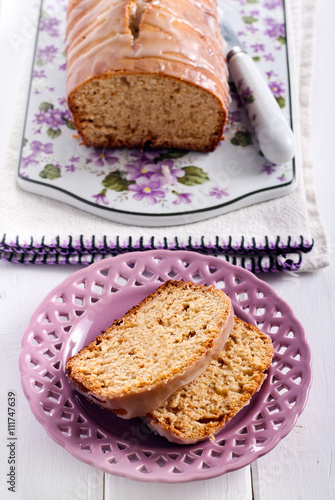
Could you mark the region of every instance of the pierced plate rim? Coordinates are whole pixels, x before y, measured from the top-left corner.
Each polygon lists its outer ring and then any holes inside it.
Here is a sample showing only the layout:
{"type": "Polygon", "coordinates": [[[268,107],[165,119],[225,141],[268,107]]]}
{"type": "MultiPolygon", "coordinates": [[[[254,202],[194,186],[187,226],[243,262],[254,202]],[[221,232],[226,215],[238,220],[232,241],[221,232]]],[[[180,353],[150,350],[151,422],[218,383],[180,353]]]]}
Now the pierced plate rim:
{"type": "MultiPolygon", "coordinates": [[[[132,252],[101,260],[73,273],[51,291],[45,298],[32,316],[29,324],[22,338],[22,350],[20,356],[21,383],[32,412],[52,439],[78,459],[107,473],[141,481],[175,483],[212,478],[242,468],[270,451],[291,431],[307,402],[311,381],[311,354],[302,325],[295,317],[291,308],[270,286],[245,269],[233,265],[218,257],[209,256],[188,251],[151,250],[142,252],[132,252]],[[161,260],[163,280],[167,279],[167,271],[163,271],[163,265],[170,269],[180,269],[180,263],[189,263],[185,270],[185,276],[176,275],[173,279],[187,278],[190,273],[204,272],[200,283],[213,284],[217,275],[236,282],[236,287],[226,290],[231,299],[241,318],[254,324],[260,319],[265,323],[271,324],[265,310],[256,316],[248,310],[248,306],[259,299],[263,304],[267,301],[276,309],[281,312],[281,317],[274,321],[281,325],[290,324],[289,328],[294,335],[292,345],[299,344],[300,359],[295,363],[302,379],[296,390],[297,399],[293,407],[289,409],[289,402],[285,394],[281,397],[279,406],[283,405],[284,418],[278,429],[263,429],[266,439],[254,449],[248,448],[243,452],[243,444],[238,451],[240,455],[225,462],[219,456],[215,461],[215,465],[207,468],[206,457],[194,459],[195,464],[188,464],[186,472],[173,473],[171,469],[176,468],[181,459],[175,462],[167,454],[177,454],[185,457],[199,449],[206,450],[207,456],[221,442],[236,439],[237,427],[241,430],[250,417],[261,413],[266,397],[269,398],[272,387],[272,364],[267,379],[248,407],[244,408],[229,424],[218,433],[214,444],[208,440],[194,445],[175,445],[155,436],[149,438],[156,442],[153,454],[145,440],[134,452],[144,456],[133,464],[128,456],[128,464],[124,461],[107,462],[106,455],[102,449],[97,453],[84,453],[78,444],[78,439],[71,439],[59,431],[59,402],[47,400],[50,412],[43,411],[42,406],[45,402],[45,393],[52,392],[50,383],[45,382],[47,389],[39,393],[33,388],[33,383],[42,378],[29,364],[33,352],[50,346],[50,338],[45,334],[37,335],[37,346],[31,342],[36,332],[36,324],[41,326],[43,315],[48,314],[49,304],[56,304],[56,297],[64,297],[66,302],[57,305],[67,315],[66,297],[73,284],[91,280],[97,275],[101,277],[101,270],[111,269],[114,275],[112,282],[123,274],[126,266],[132,273],[138,264],[140,270],[150,269],[150,264],[156,259],[161,260]],[[257,298],[244,298],[243,289],[247,285],[257,292],[257,298]],[[158,461],[157,453],[167,462],[162,466],[158,466],[150,471],[153,461],[158,461]],[[127,266],[127,262],[135,263],[133,268],[127,266]],[[241,298],[237,299],[236,290],[240,293],[241,298]],[[143,455],[146,450],[149,456],[143,455]],[[211,268],[216,270],[212,273],[211,268]]],[[[78,412],[87,420],[90,429],[96,430],[99,426],[86,411],[79,397],[70,389],[78,412]]],[[[147,294],[148,285],[135,285],[135,278],[119,286],[123,298],[135,289],[147,294]]],[[[274,364],[287,364],[288,356],[287,349],[282,353],[275,350],[274,364]]],[[[63,369],[59,368],[60,392],[68,390],[66,377],[63,369]]],[[[132,446],[128,448],[127,441],[120,439],[126,443],[126,450],[115,450],[117,457],[132,454],[132,446]]],[[[62,346],[54,349],[61,366],[65,361],[62,346]]],[[[160,285],[154,272],[148,279],[151,289],[160,285]]],[[[78,309],[82,308],[86,311],[92,311],[99,301],[84,305],[78,305],[78,309]]],[[[51,367],[51,360],[44,359],[41,373],[51,367]]],[[[57,318],[55,322],[56,326],[62,329],[67,320],[57,318]]],[[[107,437],[115,448],[118,438],[110,434],[107,437]]],[[[263,330],[270,335],[275,344],[277,333],[263,330]]],[[[58,346],[61,338],[51,340],[52,346],[58,346]]],[[[100,290],[102,296],[106,299],[106,290],[100,290]]],[[[76,320],[79,324],[83,315],[79,315],[76,320]]],[[[67,337],[71,339],[71,332],[67,337]]],[[[248,435],[253,436],[253,431],[248,435]]]]}

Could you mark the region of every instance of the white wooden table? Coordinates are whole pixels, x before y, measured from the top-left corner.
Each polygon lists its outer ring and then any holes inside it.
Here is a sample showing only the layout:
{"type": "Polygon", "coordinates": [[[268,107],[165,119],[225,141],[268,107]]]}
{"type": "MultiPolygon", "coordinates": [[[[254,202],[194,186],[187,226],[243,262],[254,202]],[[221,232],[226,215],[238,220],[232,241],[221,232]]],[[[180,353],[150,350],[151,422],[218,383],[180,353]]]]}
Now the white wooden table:
{"type": "MultiPolygon", "coordinates": [[[[308,275],[271,275],[262,277],[291,305],[297,317],[304,325],[313,356],[313,384],[307,406],[291,433],[272,451],[246,468],[211,480],[175,485],[142,483],[107,475],[77,460],[50,439],[32,414],[21,389],[18,365],[21,337],[33,312],[47,293],[72,272],[74,267],[58,266],[48,267],[10,264],[2,261],[0,265],[1,370],[0,445],[0,499],[43,500],[87,499],[92,500],[131,499],[218,500],[285,499],[323,500],[335,498],[335,483],[333,450],[335,442],[333,427],[335,404],[334,382],[335,332],[335,265],[308,275]],[[16,392],[17,456],[18,464],[15,493],[7,491],[8,451],[6,439],[7,425],[7,393],[12,390],[16,392]]],[[[315,67],[313,119],[314,127],[315,180],[321,213],[329,236],[331,258],[334,258],[335,226],[334,222],[335,204],[334,200],[335,172],[335,111],[334,100],[335,78],[334,50],[335,42],[335,2],[319,0],[316,20],[318,32],[315,67]]],[[[0,167],[2,162],[9,121],[15,116],[13,108],[22,58],[22,42],[33,33],[28,9],[34,0],[2,0],[1,7],[2,21],[0,33],[1,38],[0,131],[0,167]]]]}

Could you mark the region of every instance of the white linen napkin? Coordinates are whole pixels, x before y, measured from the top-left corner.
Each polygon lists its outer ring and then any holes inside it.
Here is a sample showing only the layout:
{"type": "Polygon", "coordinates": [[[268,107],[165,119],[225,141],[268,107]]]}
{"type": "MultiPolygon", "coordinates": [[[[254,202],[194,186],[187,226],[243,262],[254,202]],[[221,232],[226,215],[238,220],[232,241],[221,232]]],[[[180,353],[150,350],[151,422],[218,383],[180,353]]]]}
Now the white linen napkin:
{"type": "Polygon", "coordinates": [[[16,105],[16,118],[6,153],[6,161],[0,170],[2,201],[0,205],[0,257],[15,262],[48,263],[78,263],[87,264],[104,257],[126,251],[143,250],[155,248],[185,249],[220,255],[227,260],[255,271],[310,271],[329,265],[325,233],[321,222],[314,190],[311,136],[310,101],[311,97],[313,49],[314,43],[313,18],[316,0],[287,1],[287,20],[291,43],[289,48],[292,74],[292,97],[301,170],[296,189],[291,194],[266,202],[260,203],[200,222],[178,226],[159,228],[128,226],[106,220],[57,201],[23,191],[16,183],[16,176],[20,143],[30,76],[33,44],[27,49],[27,67],[22,79],[22,84],[16,105]]]}

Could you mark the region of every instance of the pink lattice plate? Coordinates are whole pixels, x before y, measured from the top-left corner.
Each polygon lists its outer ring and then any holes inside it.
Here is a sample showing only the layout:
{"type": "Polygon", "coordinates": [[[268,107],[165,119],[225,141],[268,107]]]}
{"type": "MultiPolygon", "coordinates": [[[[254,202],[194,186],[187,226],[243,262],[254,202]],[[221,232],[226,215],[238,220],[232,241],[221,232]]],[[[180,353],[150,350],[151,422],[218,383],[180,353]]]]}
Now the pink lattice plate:
{"type": "Polygon", "coordinates": [[[34,415],[53,439],[80,460],[108,473],[143,481],[180,482],[210,478],[245,466],[271,450],[293,427],[306,402],[311,381],[310,352],[303,329],[290,308],[272,289],[247,270],[232,265],[219,258],[183,251],[154,250],[154,251],[130,253],[107,259],[75,272],[49,294],[35,312],[23,337],[20,365],[23,389],[34,415]],[[183,446],[170,443],[163,438],[152,434],[139,419],[123,420],[108,411],[88,402],[71,388],[64,372],[65,361],[134,305],[168,279],[181,279],[214,286],[223,290],[230,296],[237,316],[256,325],[272,337],[275,353],[266,381],[248,405],[217,435],[214,443],[208,440],[194,445],[183,446]]]}
{"type": "MultiPolygon", "coordinates": [[[[231,98],[228,121],[225,128],[225,139],[213,153],[202,153],[171,150],[141,151],[121,149],[109,150],[89,148],[82,143],[72,125],[66,97],[66,62],[64,42],[66,34],[66,1],[40,0],[41,8],[23,136],[21,154],[17,174],[18,185],[26,191],[64,203],[97,216],[124,224],[157,227],[192,223],[227,213],[237,209],[286,195],[295,189],[300,169],[299,158],[275,166],[259,154],[259,147],[253,136],[253,129],[235,85],[230,86],[231,98]]],[[[241,38],[244,47],[252,57],[278,103],[285,119],[294,128],[295,113],[291,103],[291,84],[289,63],[291,35],[286,35],[285,2],[258,2],[247,0],[220,1],[221,6],[237,33],[242,33],[241,38]]],[[[243,92],[249,100],[254,97],[249,87],[243,92]]],[[[274,127],[270,119],[268,130],[274,127]]]]}

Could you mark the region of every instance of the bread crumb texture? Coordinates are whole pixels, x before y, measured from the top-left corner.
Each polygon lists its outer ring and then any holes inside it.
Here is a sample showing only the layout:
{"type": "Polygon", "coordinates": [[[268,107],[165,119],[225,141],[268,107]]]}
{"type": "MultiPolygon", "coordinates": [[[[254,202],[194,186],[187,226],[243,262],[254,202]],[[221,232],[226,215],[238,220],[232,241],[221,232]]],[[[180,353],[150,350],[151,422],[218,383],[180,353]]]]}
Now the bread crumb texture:
{"type": "Polygon", "coordinates": [[[174,147],[178,149],[201,150],[212,150],[222,137],[225,115],[218,99],[211,93],[188,82],[169,77],[145,74],[120,75],[106,74],[97,78],[93,78],[77,89],[69,98],[69,105],[73,115],[75,124],[87,146],[114,148],[118,147],[139,148],[165,148],[174,147]]]}
{"type": "Polygon", "coordinates": [[[228,340],[220,354],[212,361],[207,370],[192,382],[186,385],[177,391],[160,407],[146,416],[149,424],[154,424],[155,431],[164,435],[168,434],[174,440],[189,442],[195,442],[213,437],[221,428],[229,422],[234,415],[248,403],[253,395],[259,388],[266,377],[265,371],[269,368],[273,355],[273,348],[271,339],[255,327],[235,317],[235,323],[228,340]]]}
{"type": "Polygon", "coordinates": [[[180,281],[168,281],[131,310],[85,348],[67,361],[66,370],[68,375],[82,391],[89,392],[102,399],[106,399],[150,390],[158,384],[167,382],[186,370],[212,349],[219,336],[231,310],[230,299],[222,292],[214,288],[180,281]]]}

